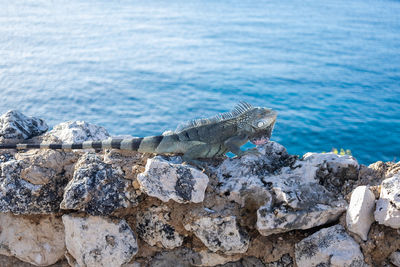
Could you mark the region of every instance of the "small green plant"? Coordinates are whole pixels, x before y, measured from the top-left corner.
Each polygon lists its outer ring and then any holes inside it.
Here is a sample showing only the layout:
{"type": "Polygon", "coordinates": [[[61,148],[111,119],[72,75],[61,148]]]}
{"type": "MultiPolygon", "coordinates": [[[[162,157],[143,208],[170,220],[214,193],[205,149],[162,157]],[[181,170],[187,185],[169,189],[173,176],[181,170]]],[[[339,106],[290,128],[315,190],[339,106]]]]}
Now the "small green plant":
{"type": "Polygon", "coordinates": [[[346,149],[346,150],[342,148],[339,149],[341,150],[335,149],[337,148],[332,148],[331,152],[335,153],[333,154],[342,155],[349,155],[351,156],[352,154],[350,149],[346,149]]]}

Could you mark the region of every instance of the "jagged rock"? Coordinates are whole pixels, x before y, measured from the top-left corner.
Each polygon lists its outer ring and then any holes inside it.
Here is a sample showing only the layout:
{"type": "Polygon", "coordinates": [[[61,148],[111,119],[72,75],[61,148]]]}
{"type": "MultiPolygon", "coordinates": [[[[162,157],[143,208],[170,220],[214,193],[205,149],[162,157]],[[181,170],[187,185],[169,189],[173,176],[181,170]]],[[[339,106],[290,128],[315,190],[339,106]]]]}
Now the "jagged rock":
{"type": "Polygon", "coordinates": [[[171,199],[179,203],[186,203],[191,202],[198,203],[204,201],[204,195],[209,179],[205,174],[191,166],[179,164],[179,158],[177,157],[171,161],[169,161],[159,156],[153,158],[148,160],[146,166],[144,173],[140,173],[137,177],[141,191],[150,196],[155,197],[165,202],[167,202],[171,199]]]}
{"type": "Polygon", "coordinates": [[[389,257],[391,263],[397,267],[400,267],[400,250],[392,252],[390,256],[389,257]]]}
{"type": "Polygon", "coordinates": [[[64,242],[64,228],[61,219],[52,215],[35,216],[35,217],[16,216],[9,213],[0,213],[0,254],[10,256],[14,256],[23,261],[39,266],[47,266],[53,264],[63,257],[66,250],[64,242]]]}
{"type": "MultiPolygon", "coordinates": [[[[22,160],[10,160],[0,164],[1,173],[0,176],[0,212],[6,212],[10,211],[15,214],[36,214],[58,212],[61,199],[62,201],[63,190],[68,181],[66,177],[55,172],[51,175],[51,181],[47,181],[48,178],[43,178],[43,174],[39,172],[36,176],[32,175],[26,178],[29,169],[27,161],[22,160]],[[24,176],[27,180],[23,179],[24,176]]],[[[32,166],[29,168],[33,169],[36,167],[32,166]]]]}
{"type": "Polygon", "coordinates": [[[368,237],[368,233],[371,225],[374,221],[374,217],[373,214],[375,206],[375,197],[372,191],[366,186],[359,186],[352,193],[349,206],[347,210],[346,217],[346,222],[348,230],[358,235],[365,241],[366,241],[368,237]]]}
{"type": "MultiPolygon", "coordinates": [[[[269,265],[265,265],[262,261],[254,257],[245,257],[235,262],[230,262],[220,265],[216,265],[219,267],[264,267],[269,265]]],[[[270,265],[270,266],[271,267],[275,267],[275,265],[270,265]]]]}
{"type": "Polygon", "coordinates": [[[157,267],[164,267],[177,266],[181,267],[202,266],[216,266],[220,264],[224,264],[231,261],[235,261],[239,260],[241,256],[239,254],[233,255],[226,255],[214,253],[207,250],[196,251],[186,248],[183,247],[168,251],[164,251],[157,254],[146,266],[157,267]]]}
{"type": "Polygon", "coordinates": [[[43,136],[43,142],[59,142],[70,143],[75,142],[75,143],[87,141],[95,141],[104,140],[110,137],[109,133],[107,131],[104,127],[99,126],[82,121],[68,121],[57,125],[50,131],[43,136]]]}
{"type": "Polygon", "coordinates": [[[135,235],[125,220],[115,221],[97,216],[81,217],[70,215],[63,215],[62,218],[65,228],[65,241],[68,252],[67,259],[71,266],[99,267],[100,266],[120,266],[130,261],[138,250],[137,241],[135,235]]]}
{"type": "Polygon", "coordinates": [[[27,139],[41,134],[47,131],[48,127],[46,123],[41,119],[32,117],[28,117],[18,111],[14,110],[11,110],[4,114],[0,118],[0,139],[27,139]]]}
{"type": "Polygon", "coordinates": [[[265,267],[293,267],[294,265],[293,259],[289,254],[285,254],[277,261],[266,264],[265,267]]]}
{"type": "Polygon", "coordinates": [[[375,216],[375,220],[379,223],[394,228],[400,228],[400,174],[396,174],[390,178],[384,180],[381,185],[381,189],[380,196],[376,204],[375,216]]]}
{"type": "Polygon", "coordinates": [[[192,231],[203,243],[208,249],[214,252],[220,251],[228,255],[236,253],[245,253],[247,250],[250,242],[248,234],[238,226],[235,216],[219,216],[215,214],[210,214],[208,215],[201,215],[190,222],[186,223],[184,226],[187,231],[192,231]]]}
{"type": "Polygon", "coordinates": [[[251,198],[257,198],[251,203],[258,203],[259,207],[257,214],[257,228],[262,235],[269,235],[299,229],[307,229],[336,220],[345,210],[347,205],[342,196],[333,194],[320,185],[322,174],[332,179],[337,175],[342,175],[353,172],[346,169],[355,170],[358,165],[354,158],[347,156],[339,156],[332,153],[322,154],[308,153],[300,160],[293,156],[288,155],[284,147],[274,142],[270,142],[257,148],[260,154],[251,154],[238,158],[226,159],[217,170],[217,175],[219,182],[219,192],[242,205],[251,198]]]}
{"type": "Polygon", "coordinates": [[[132,186],[131,181],[124,179],[121,172],[112,168],[112,166],[101,161],[99,157],[94,154],[86,153],[79,160],[76,164],[73,179],[70,181],[65,189],[64,197],[60,207],[63,209],[72,209],[86,212],[92,215],[109,215],[118,209],[127,208],[137,205],[136,194],[132,186]]]}
{"type": "Polygon", "coordinates": [[[159,206],[161,207],[152,206],[143,212],[139,212],[136,217],[136,229],[138,236],[142,238],[146,242],[150,245],[153,246],[160,244],[160,246],[165,248],[170,249],[181,246],[183,241],[183,237],[179,234],[169,222],[171,220],[170,215],[170,209],[166,206],[159,206]]]}
{"type": "Polygon", "coordinates": [[[295,245],[295,257],[297,266],[301,267],[320,266],[345,267],[348,266],[365,266],[363,254],[361,252],[359,245],[349,236],[341,225],[337,225],[322,229],[301,241],[295,245]]]}

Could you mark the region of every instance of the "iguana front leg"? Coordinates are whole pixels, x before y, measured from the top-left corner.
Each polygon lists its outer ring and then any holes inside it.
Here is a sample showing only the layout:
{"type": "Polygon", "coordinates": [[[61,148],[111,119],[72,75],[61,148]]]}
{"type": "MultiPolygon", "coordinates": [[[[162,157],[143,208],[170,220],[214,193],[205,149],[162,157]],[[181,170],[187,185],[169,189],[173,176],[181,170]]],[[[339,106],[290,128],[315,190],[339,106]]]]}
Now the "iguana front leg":
{"type": "Polygon", "coordinates": [[[249,140],[247,135],[243,134],[240,135],[231,137],[224,142],[225,147],[231,152],[235,154],[235,155],[239,157],[248,154],[260,154],[260,152],[256,149],[255,148],[246,150],[244,151],[240,149],[241,146],[245,144],[249,140]]]}
{"type": "Polygon", "coordinates": [[[248,141],[248,136],[244,134],[242,134],[240,135],[234,136],[227,139],[224,143],[225,147],[231,152],[238,156],[241,156],[245,154],[246,152],[241,150],[240,147],[248,141]]]}

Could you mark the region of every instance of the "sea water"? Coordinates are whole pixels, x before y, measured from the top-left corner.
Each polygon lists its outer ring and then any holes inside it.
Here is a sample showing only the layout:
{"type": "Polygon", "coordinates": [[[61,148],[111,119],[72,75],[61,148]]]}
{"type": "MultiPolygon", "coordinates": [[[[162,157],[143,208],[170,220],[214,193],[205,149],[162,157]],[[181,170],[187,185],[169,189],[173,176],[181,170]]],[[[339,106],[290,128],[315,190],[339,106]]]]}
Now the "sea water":
{"type": "Polygon", "coordinates": [[[159,134],[168,129],[172,130],[181,122],[195,118],[211,116],[229,110],[239,101],[246,101],[257,106],[270,107],[280,112],[272,139],[284,145],[290,153],[301,155],[307,151],[319,152],[342,148],[349,149],[361,163],[368,164],[378,160],[400,160],[400,2],[396,0],[352,0],[320,1],[300,0],[266,1],[192,0],[150,1],[100,1],[78,0],[59,1],[37,0],[0,1],[0,114],[14,108],[28,115],[42,118],[51,126],[70,120],[83,120],[103,126],[113,135],[125,135],[142,136],[159,134]]]}

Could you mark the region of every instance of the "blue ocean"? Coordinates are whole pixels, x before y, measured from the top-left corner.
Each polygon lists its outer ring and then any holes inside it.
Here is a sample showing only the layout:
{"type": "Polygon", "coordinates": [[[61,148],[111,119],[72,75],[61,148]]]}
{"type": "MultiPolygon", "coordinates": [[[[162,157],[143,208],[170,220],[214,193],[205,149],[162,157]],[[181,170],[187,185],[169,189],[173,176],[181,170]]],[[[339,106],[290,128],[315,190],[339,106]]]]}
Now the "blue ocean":
{"type": "Polygon", "coordinates": [[[367,164],[380,160],[387,161],[400,160],[400,0],[351,0],[321,1],[301,0],[235,1],[231,0],[109,1],[70,0],[66,1],[28,0],[0,1],[0,114],[14,108],[28,115],[42,118],[51,126],[70,120],[83,120],[103,126],[113,135],[132,135],[136,136],[157,135],[168,129],[173,130],[180,122],[228,111],[239,101],[246,101],[254,105],[273,108],[279,113],[272,139],[284,145],[290,153],[301,155],[307,152],[330,151],[334,148],[350,149],[360,163],[367,164]]]}

